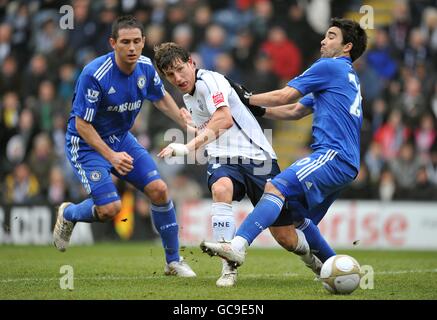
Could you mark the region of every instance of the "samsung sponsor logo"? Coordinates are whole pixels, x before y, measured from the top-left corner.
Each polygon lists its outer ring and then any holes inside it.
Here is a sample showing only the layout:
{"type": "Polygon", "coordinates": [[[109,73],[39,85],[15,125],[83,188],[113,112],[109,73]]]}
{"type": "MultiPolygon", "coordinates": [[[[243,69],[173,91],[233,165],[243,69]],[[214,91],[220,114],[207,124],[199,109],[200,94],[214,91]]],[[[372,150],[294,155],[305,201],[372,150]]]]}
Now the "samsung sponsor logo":
{"type": "Polygon", "coordinates": [[[134,102],[128,102],[121,104],[117,106],[109,106],[107,109],[107,111],[122,112],[129,111],[133,111],[141,108],[142,102],[142,100],[138,100],[134,102]]]}

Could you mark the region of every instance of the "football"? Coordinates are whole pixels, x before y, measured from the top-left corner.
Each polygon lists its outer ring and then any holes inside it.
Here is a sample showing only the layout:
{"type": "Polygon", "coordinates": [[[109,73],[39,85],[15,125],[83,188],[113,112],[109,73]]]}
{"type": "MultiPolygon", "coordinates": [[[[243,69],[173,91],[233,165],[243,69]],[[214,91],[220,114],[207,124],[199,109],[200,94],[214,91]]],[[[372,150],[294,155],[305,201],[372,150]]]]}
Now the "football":
{"type": "Polygon", "coordinates": [[[326,260],[321,269],[320,278],[324,287],[330,292],[334,294],[351,294],[359,285],[361,276],[359,263],[352,257],[347,255],[335,255],[326,260]]]}

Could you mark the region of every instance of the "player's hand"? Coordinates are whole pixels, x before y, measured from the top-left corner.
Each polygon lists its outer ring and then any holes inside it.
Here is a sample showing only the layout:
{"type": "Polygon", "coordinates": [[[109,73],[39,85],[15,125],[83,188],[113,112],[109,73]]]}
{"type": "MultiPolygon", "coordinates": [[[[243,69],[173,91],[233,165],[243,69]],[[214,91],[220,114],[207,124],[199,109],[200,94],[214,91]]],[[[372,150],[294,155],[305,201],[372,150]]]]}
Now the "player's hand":
{"type": "Polygon", "coordinates": [[[250,107],[250,104],[249,99],[251,95],[252,97],[253,92],[250,91],[241,84],[238,83],[226,77],[225,77],[228,81],[232,87],[236,92],[240,99],[246,106],[250,107]]]}
{"type": "Polygon", "coordinates": [[[119,174],[123,176],[128,174],[134,167],[133,166],[133,160],[134,160],[128,153],[124,152],[115,152],[110,160],[110,161],[112,165],[119,174]]]}
{"type": "Polygon", "coordinates": [[[183,156],[189,153],[189,151],[186,145],[185,144],[177,143],[171,143],[160,152],[157,156],[161,158],[166,158],[174,156],[183,156]]]}
{"type": "Polygon", "coordinates": [[[180,115],[184,122],[184,126],[187,130],[187,132],[196,134],[197,129],[192,119],[192,117],[189,111],[185,108],[181,108],[180,111],[180,115]]]}
{"type": "Polygon", "coordinates": [[[241,84],[237,83],[226,77],[225,77],[228,81],[232,87],[237,93],[240,99],[248,108],[252,113],[254,116],[261,117],[265,114],[266,111],[264,107],[253,105],[249,103],[249,98],[254,93],[250,91],[241,84]]]}

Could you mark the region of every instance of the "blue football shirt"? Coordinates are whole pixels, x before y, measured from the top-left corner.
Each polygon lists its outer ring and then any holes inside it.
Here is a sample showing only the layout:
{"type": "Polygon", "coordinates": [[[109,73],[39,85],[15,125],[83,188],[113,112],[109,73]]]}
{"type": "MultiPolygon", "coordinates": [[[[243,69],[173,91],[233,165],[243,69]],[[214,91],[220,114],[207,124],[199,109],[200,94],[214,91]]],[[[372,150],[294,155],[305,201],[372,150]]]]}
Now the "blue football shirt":
{"type": "Polygon", "coordinates": [[[113,135],[119,135],[127,132],[131,129],[145,99],[153,102],[162,99],[165,94],[165,90],[163,84],[150,59],[144,56],[140,57],[133,72],[129,75],[122,72],[115,63],[115,53],[111,52],[95,59],[85,66],[77,81],[73,98],[72,106],[67,129],[68,134],[79,136],[75,126],[75,117],[77,116],[92,124],[100,136],[104,138],[113,135]]]}
{"type": "Polygon", "coordinates": [[[339,152],[339,156],[359,170],[360,162],[360,133],[362,122],[361,96],[359,79],[353,68],[351,59],[347,57],[339,57],[337,58],[321,58],[300,75],[288,82],[288,86],[295,88],[304,96],[300,101],[304,106],[311,107],[314,113],[312,130],[314,144],[310,145],[314,151],[333,149],[339,152]]]}

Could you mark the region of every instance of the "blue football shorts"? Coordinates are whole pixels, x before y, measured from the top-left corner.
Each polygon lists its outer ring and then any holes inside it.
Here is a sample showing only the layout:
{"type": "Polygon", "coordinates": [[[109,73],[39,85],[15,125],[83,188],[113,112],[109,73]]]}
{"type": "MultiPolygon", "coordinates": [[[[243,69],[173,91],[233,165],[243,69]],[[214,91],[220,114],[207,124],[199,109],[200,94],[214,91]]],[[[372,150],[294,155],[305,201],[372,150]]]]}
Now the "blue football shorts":
{"type": "Polygon", "coordinates": [[[65,147],[67,156],[75,174],[81,182],[86,191],[92,198],[95,204],[99,206],[107,204],[120,199],[116,188],[111,177],[111,173],[119,178],[132,184],[139,190],[143,192],[146,185],[155,180],[161,179],[155,163],[146,149],[138,143],[137,139],[129,132],[119,135],[112,135],[103,139],[115,152],[127,152],[134,160],[133,164],[134,168],[125,176],[121,176],[103,156],[92,148],[82,139],[78,136],[67,134],[65,147]]]}
{"type": "Polygon", "coordinates": [[[336,150],[330,150],[317,151],[310,155],[295,162],[282,172],[275,177],[271,182],[282,194],[286,198],[288,205],[292,211],[294,221],[301,221],[305,218],[309,218],[317,225],[324,216],[331,205],[337,198],[342,189],[355,179],[357,171],[354,167],[342,159],[336,150]]]}

